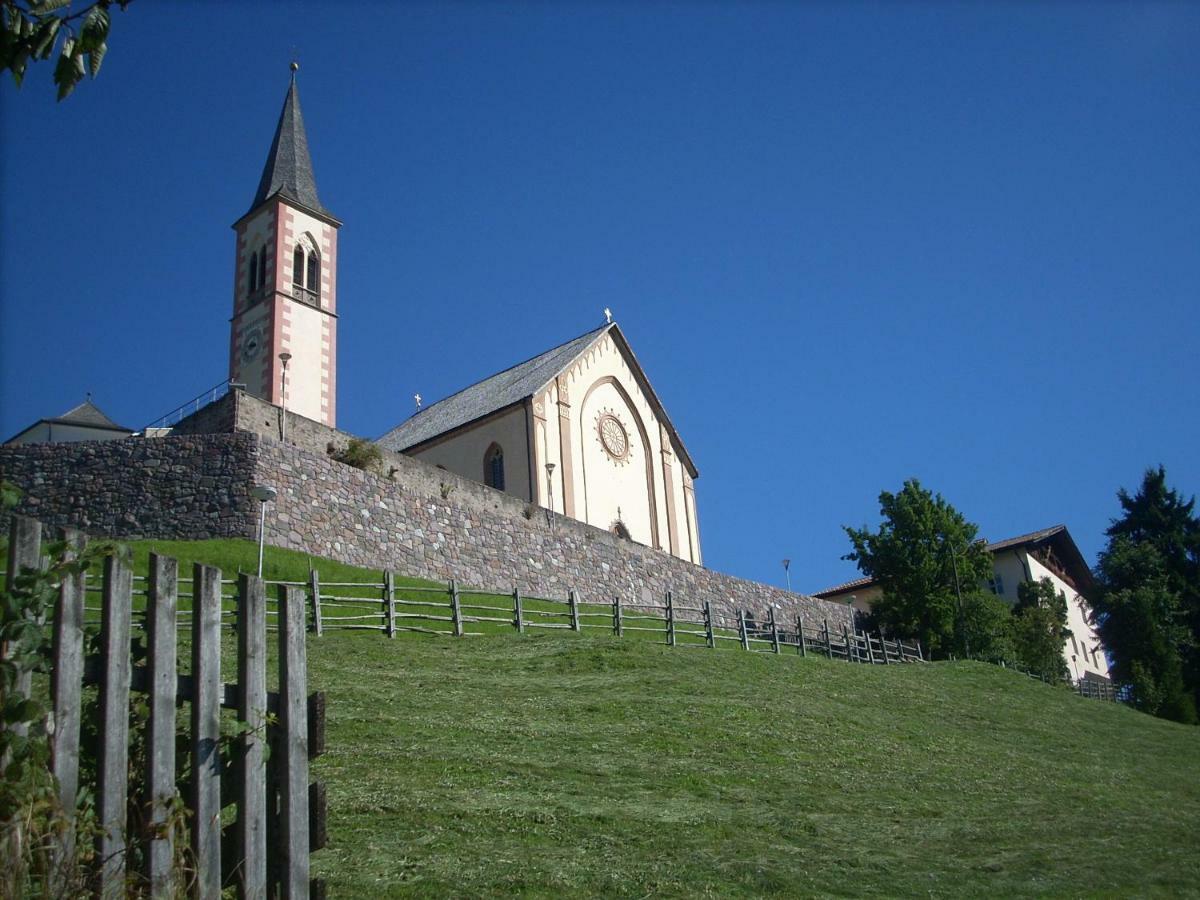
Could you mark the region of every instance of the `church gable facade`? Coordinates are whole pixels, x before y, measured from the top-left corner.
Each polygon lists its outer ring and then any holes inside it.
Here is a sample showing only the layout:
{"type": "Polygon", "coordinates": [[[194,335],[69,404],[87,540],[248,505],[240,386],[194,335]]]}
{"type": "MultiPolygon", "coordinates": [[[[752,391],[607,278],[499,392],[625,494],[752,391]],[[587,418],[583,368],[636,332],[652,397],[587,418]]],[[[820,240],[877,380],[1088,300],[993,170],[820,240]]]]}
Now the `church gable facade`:
{"type": "Polygon", "coordinates": [[[379,444],[484,483],[547,508],[697,564],[702,561],[693,481],[699,474],[618,326],[611,323],[471,387],[420,412],[379,440],[379,444]]]}

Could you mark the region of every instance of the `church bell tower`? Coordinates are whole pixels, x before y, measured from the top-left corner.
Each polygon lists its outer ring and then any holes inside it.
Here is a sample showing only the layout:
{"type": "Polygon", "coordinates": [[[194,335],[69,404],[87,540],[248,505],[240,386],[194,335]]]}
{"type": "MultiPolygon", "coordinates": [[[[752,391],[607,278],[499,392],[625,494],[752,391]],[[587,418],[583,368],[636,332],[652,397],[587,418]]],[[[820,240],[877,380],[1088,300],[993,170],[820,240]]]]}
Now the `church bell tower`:
{"type": "Polygon", "coordinates": [[[335,428],[336,419],[336,278],[338,221],[319,201],[296,86],[297,64],[292,63],[292,77],[258,188],[249,211],[232,226],[237,234],[229,374],[231,381],[244,384],[248,392],[293,412],[335,428]]]}

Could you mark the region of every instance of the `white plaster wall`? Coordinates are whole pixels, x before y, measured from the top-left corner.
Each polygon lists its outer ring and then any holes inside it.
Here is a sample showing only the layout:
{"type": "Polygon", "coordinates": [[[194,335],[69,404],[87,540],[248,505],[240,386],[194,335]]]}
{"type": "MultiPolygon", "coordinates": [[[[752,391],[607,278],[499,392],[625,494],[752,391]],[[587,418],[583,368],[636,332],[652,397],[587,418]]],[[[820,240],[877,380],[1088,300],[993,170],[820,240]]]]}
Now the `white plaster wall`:
{"type": "Polygon", "coordinates": [[[1025,551],[1006,550],[993,554],[993,571],[1001,577],[1003,592],[999,595],[1008,602],[1010,606],[1015,606],[1019,599],[1018,593],[1019,585],[1027,579],[1026,573],[1022,559],[1025,551]]]}
{"type": "Polygon", "coordinates": [[[537,474],[538,503],[559,513],[564,513],[564,483],[565,471],[562,458],[560,440],[561,435],[557,385],[552,384],[540,397],[545,418],[544,426],[539,423],[537,439],[541,459],[537,474]],[[550,479],[553,484],[553,491],[549,490],[545,467],[546,462],[554,463],[555,468],[550,479]]]}
{"type": "Polygon", "coordinates": [[[522,404],[511,410],[432,446],[409,455],[433,465],[441,465],[450,471],[479,482],[484,482],[484,456],[493,442],[498,443],[504,452],[505,493],[524,498],[530,498],[529,471],[527,447],[526,412],[522,404]]]}
{"type": "Polygon", "coordinates": [[[1026,561],[1033,579],[1049,578],[1057,590],[1063,592],[1067,598],[1068,616],[1067,627],[1072,631],[1073,639],[1068,639],[1064,646],[1064,656],[1073,677],[1077,679],[1089,672],[1108,677],[1109,668],[1099,636],[1088,620],[1090,609],[1085,599],[1069,585],[1036,559],[1026,554],[1026,561]]]}
{"type": "Polygon", "coordinates": [[[233,380],[245,384],[247,392],[263,399],[269,399],[269,393],[264,374],[264,363],[270,356],[272,349],[272,333],[268,312],[270,303],[261,303],[249,309],[239,320],[239,325],[241,338],[234,350],[233,380]],[[242,356],[242,346],[255,328],[259,330],[259,353],[247,363],[242,356]]]}
{"type": "Polygon", "coordinates": [[[281,299],[283,314],[290,324],[285,327],[284,345],[292,355],[287,371],[287,392],[286,405],[288,409],[306,417],[323,422],[326,417],[322,405],[322,371],[321,367],[322,321],[326,314],[305,304],[286,299],[281,299]]]}
{"type": "Polygon", "coordinates": [[[651,442],[641,432],[642,417],[612,383],[600,383],[590,392],[580,411],[578,434],[580,451],[577,455],[581,461],[575,482],[583,484],[583,495],[576,494],[576,517],[598,527],[610,529],[619,518],[628,529],[633,540],[653,547],[652,513],[647,486],[647,462],[653,470],[656,455],[651,442]],[[599,418],[611,413],[623,426],[628,442],[627,454],[623,460],[615,460],[604,450],[598,430],[599,418]]]}

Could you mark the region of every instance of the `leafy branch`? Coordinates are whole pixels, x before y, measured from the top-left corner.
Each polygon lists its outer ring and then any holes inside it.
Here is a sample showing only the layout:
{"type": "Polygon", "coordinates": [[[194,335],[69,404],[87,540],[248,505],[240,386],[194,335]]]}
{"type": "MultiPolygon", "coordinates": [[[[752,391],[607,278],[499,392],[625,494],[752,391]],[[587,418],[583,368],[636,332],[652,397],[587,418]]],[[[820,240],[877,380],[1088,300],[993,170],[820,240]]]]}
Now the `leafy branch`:
{"type": "Polygon", "coordinates": [[[18,87],[22,84],[29,61],[47,60],[58,53],[53,76],[58,89],[58,101],[65,99],[85,76],[97,77],[107,50],[107,44],[111,23],[110,8],[116,6],[123,11],[133,0],[96,0],[77,12],[71,12],[72,0],[0,0],[0,11],[4,15],[0,34],[0,68],[10,71],[18,87]]]}

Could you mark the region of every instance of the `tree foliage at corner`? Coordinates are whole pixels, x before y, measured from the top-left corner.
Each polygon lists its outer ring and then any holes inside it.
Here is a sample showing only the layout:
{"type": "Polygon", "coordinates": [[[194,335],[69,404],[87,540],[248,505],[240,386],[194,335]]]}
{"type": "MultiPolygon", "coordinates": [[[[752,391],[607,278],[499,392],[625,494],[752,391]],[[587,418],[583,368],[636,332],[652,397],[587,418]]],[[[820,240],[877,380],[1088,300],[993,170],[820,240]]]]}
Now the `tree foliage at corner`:
{"type": "Polygon", "coordinates": [[[1113,677],[1132,689],[1134,704],[1147,712],[1177,721],[1195,723],[1200,702],[1200,522],[1194,513],[1195,498],[1185,501],[1179,493],[1167,486],[1164,468],[1146,470],[1140,489],[1132,497],[1122,488],[1117,495],[1124,514],[1105,531],[1109,542],[1100,555],[1096,574],[1099,587],[1095,607],[1100,634],[1114,661],[1113,677]]]}
{"type": "Polygon", "coordinates": [[[132,0],[97,0],[74,12],[71,0],[0,0],[3,21],[0,25],[0,66],[11,72],[18,87],[22,85],[28,62],[48,60],[58,52],[53,77],[58,89],[58,101],[66,98],[86,75],[96,78],[107,51],[107,43],[111,22],[110,10],[114,5],[124,10],[132,0]]]}
{"type": "Polygon", "coordinates": [[[884,593],[871,610],[876,623],[897,636],[920,639],[936,657],[953,653],[1002,657],[1007,643],[1006,628],[1008,613],[1002,602],[978,588],[992,572],[991,558],[983,544],[977,540],[978,528],[939,495],[922,488],[918,480],[907,480],[899,493],[882,492],[879,497],[882,524],[877,532],[844,526],[854,550],[843,558],[855,561],[863,574],[876,580],[884,593]],[[959,592],[962,596],[962,616],[959,610],[959,592]]]}
{"type": "Polygon", "coordinates": [[[1068,611],[1066,595],[1056,589],[1050,579],[1043,578],[1036,582],[1022,582],[1018,587],[1018,603],[1013,611],[1012,640],[1016,662],[1025,669],[1051,683],[1059,683],[1067,680],[1070,674],[1063,655],[1063,644],[1072,635],[1067,627],[1068,611]]]}

